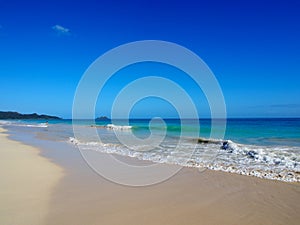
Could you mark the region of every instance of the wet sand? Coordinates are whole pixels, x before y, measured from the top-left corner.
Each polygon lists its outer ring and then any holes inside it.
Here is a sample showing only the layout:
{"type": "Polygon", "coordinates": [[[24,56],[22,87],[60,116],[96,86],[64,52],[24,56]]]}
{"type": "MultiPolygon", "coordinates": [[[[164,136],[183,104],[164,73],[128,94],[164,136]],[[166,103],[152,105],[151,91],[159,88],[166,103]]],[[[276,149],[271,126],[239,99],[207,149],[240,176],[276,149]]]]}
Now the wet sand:
{"type": "MultiPolygon", "coordinates": [[[[44,146],[41,150],[41,155],[47,159],[39,161],[43,164],[48,164],[49,160],[64,168],[64,177],[48,191],[51,195],[47,205],[42,211],[46,216],[43,220],[39,220],[40,224],[130,224],[220,224],[298,224],[300,220],[300,184],[266,180],[259,178],[206,170],[202,172],[194,168],[185,168],[179,171],[176,175],[165,181],[155,185],[143,187],[131,187],[119,185],[109,181],[94,172],[83,159],[78,150],[69,144],[54,144],[44,141],[44,146]]],[[[16,215],[20,208],[12,204],[13,209],[2,211],[3,205],[2,200],[0,221],[2,225],[3,218],[16,215]]],[[[40,210],[35,205],[24,210],[23,215],[37,215],[36,210],[40,210]]],[[[3,190],[8,188],[1,188],[1,199],[3,198],[3,190]]],[[[13,142],[14,149],[20,144],[13,142]]],[[[124,162],[131,159],[120,157],[124,162]]],[[[7,169],[1,176],[9,174],[7,169]]],[[[23,190],[16,185],[15,190],[23,190]]],[[[25,146],[18,150],[25,150],[25,146]]],[[[27,183],[22,179],[18,181],[27,183]]],[[[13,157],[19,157],[18,153],[13,157]]],[[[31,151],[23,151],[27,153],[31,151]]]]}
{"type": "MultiPolygon", "coordinates": [[[[105,179],[91,170],[84,161],[78,151],[73,149],[65,150],[69,158],[68,163],[60,161],[66,166],[67,175],[57,187],[52,199],[52,206],[49,213],[49,224],[152,224],[252,224],[298,224],[300,220],[300,183],[286,183],[278,181],[265,180],[259,178],[206,170],[202,172],[194,168],[185,168],[165,182],[147,187],[131,187],[115,184],[105,179]]],[[[125,161],[134,160],[117,156],[125,161]]]]}

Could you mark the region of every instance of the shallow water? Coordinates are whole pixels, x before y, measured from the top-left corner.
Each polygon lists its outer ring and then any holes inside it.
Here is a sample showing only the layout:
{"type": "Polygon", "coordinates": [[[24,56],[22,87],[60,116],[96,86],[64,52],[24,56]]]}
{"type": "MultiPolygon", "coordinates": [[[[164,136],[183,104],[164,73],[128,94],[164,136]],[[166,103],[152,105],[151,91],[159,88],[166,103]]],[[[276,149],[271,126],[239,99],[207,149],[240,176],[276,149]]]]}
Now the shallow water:
{"type": "Polygon", "coordinates": [[[137,158],[143,160],[147,160],[157,163],[165,163],[193,167],[204,167],[217,170],[291,182],[300,182],[300,119],[228,119],[225,136],[218,132],[218,122],[216,134],[211,134],[211,120],[179,120],[175,119],[157,120],[146,120],[138,119],[128,121],[124,120],[106,121],[79,120],[75,121],[67,120],[39,121],[35,120],[11,121],[0,121],[1,125],[20,135],[28,132],[34,134],[35,138],[58,142],[67,142],[80,148],[81,151],[97,151],[105,153],[110,153],[137,158]],[[224,141],[229,141],[226,149],[221,148],[224,141]],[[198,142],[199,137],[206,141],[198,142]],[[73,127],[77,133],[74,134],[73,127]]]}

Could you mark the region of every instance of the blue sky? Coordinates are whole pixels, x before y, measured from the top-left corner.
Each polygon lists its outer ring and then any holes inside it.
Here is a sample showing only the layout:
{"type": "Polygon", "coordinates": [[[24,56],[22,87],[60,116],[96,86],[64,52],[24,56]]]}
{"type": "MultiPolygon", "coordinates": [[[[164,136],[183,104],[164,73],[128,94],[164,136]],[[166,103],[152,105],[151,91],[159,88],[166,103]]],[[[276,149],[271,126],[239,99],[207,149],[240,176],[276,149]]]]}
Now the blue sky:
{"type": "MultiPolygon", "coordinates": [[[[5,111],[10,110],[25,113],[33,112],[57,115],[66,118],[71,118],[73,99],[77,84],[84,72],[95,59],[112,48],[128,42],[153,39],[174,42],[191,50],[200,56],[212,70],[222,87],[229,117],[300,117],[300,105],[300,2],[296,0],[278,1],[188,1],[75,1],[30,1],[0,0],[0,110],[5,111]]],[[[173,117],[177,115],[170,105],[160,100],[146,99],[132,110],[132,117],[149,117],[154,116],[173,117]]],[[[107,86],[104,100],[97,102],[97,115],[109,114],[113,97],[131,78],[130,74],[135,74],[134,67],[127,74],[123,71],[123,79],[113,79],[107,86]]],[[[209,116],[207,104],[200,91],[195,88],[193,83],[183,78],[176,81],[188,91],[194,100],[202,99],[196,103],[201,116],[209,116]]],[[[160,66],[154,66],[154,70],[158,70],[160,66]]],[[[172,73],[171,69],[165,73],[172,73]]],[[[176,76],[181,76],[173,71],[176,76]]]]}

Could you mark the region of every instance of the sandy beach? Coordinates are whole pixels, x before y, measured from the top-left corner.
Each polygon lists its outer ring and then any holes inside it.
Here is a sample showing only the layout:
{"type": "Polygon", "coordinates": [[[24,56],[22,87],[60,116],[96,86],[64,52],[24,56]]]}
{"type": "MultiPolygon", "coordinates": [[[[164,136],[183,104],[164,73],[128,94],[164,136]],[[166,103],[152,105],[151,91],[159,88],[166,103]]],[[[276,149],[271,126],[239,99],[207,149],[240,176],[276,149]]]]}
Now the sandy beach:
{"type": "Polygon", "coordinates": [[[81,170],[73,173],[58,186],[52,200],[52,205],[49,217],[50,224],[173,224],[273,224],[298,224],[300,219],[299,210],[300,186],[296,184],[291,184],[232,174],[207,170],[201,173],[195,168],[185,168],[172,178],[162,183],[152,186],[135,188],[122,186],[109,182],[82,165],[81,170]],[[75,175],[79,172],[81,176],[75,175]]]}
{"type": "Polygon", "coordinates": [[[0,224],[173,224],[298,224],[300,217],[300,187],[299,183],[288,183],[207,170],[202,172],[194,168],[185,168],[165,182],[147,187],[131,187],[115,184],[105,179],[91,170],[82,158],[79,151],[74,151],[74,147],[69,146],[63,149],[56,147],[50,151],[41,149],[40,155],[38,149],[8,139],[2,132],[0,141],[1,147],[1,201],[0,224]],[[62,171],[63,167],[64,175],[62,179],[62,171]]]}
{"type": "Polygon", "coordinates": [[[39,150],[33,147],[22,144],[8,139],[4,129],[0,128],[0,175],[1,179],[0,184],[0,224],[14,225],[22,224],[26,225],[45,224],[45,219],[49,210],[49,205],[51,196],[53,193],[53,189],[58,183],[63,176],[63,170],[49,160],[39,155],[39,150]]]}

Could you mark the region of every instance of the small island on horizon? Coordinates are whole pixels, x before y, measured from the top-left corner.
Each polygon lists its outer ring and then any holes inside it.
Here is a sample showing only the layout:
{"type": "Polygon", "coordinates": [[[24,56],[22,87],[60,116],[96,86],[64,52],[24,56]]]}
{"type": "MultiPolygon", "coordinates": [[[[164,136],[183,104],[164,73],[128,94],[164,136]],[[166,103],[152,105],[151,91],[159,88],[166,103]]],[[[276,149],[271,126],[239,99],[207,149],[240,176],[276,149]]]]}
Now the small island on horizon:
{"type": "Polygon", "coordinates": [[[0,111],[0,119],[39,119],[52,120],[63,119],[61,118],[56,116],[46,115],[40,115],[36,113],[28,114],[22,114],[17,112],[7,111],[0,111]]]}
{"type": "Polygon", "coordinates": [[[98,117],[94,120],[103,120],[101,121],[111,120],[107,117],[105,116],[102,116],[98,117]]]}

